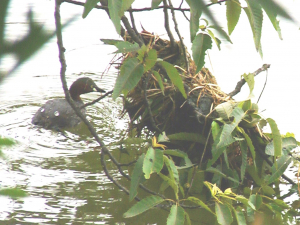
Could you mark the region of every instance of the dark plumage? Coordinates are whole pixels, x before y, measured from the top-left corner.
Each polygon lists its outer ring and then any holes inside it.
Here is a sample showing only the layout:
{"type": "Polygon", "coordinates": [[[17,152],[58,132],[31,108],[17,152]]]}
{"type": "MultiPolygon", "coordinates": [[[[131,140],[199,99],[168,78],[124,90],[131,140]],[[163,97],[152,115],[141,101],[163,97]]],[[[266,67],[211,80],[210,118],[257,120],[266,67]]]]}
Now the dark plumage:
{"type": "MultiPolygon", "coordinates": [[[[81,119],[77,116],[75,112],[69,104],[66,99],[54,99],[46,102],[35,114],[32,119],[32,124],[38,125],[48,129],[55,129],[60,128],[73,127],[77,125],[81,122],[81,119]]],[[[71,96],[78,108],[84,104],[80,97],[81,94],[92,92],[106,92],[97,86],[92,79],[85,77],[76,80],[71,86],[69,90],[71,96]]],[[[80,110],[85,116],[86,110],[84,108],[80,110]]]]}

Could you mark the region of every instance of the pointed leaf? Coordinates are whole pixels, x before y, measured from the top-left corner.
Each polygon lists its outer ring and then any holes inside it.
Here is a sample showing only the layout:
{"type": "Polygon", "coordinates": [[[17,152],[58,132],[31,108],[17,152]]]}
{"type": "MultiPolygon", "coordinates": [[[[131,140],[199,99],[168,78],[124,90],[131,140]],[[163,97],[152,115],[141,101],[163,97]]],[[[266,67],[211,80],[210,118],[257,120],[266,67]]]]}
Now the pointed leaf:
{"type": "Polygon", "coordinates": [[[121,67],[119,76],[117,78],[113,93],[112,95],[113,99],[115,99],[120,95],[122,91],[128,92],[134,88],[140,80],[143,74],[143,65],[138,62],[140,61],[136,58],[128,58],[128,59],[124,61],[121,67]]]}
{"type": "Polygon", "coordinates": [[[221,50],[220,46],[221,42],[218,38],[216,38],[213,32],[209,29],[207,29],[207,31],[210,36],[213,41],[214,39],[214,41],[217,46],[219,50],[221,50]]]}
{"type": "Polygon", "coordinates": [[[179,184],[179,178],[178,171],[173,161],[173,160],[170,159],[166,156],[164,156],[164,160],[165,164],[167,167],[169,174],[170,178],[175,180],[175,182],[179,184]]]}
{"type": "Polygon", "coordinates": [[[100,39],[104,44],[111,45],[115,45],[121,42],[125,42],[123,40],[109,39],[100,39]]]}
{"type": "Polygon", "coordinates": [[[138,202],[133,206],[126,212],[123,215],[124,218],[128,218],[133,217],[142,213],[150,209],[163,202],[164,200],[164,199],[158,196],[150,196],[146,198],[141,200],[142,201],[138,202]]]}
{"type": "Polygon", "coordinates": [[[256,155],[255,149],[253,145],[252,141],[248,135],[244,130],[243,128],[239,127],[239,132],[240,130],[243,135],[246,141],[251,153],[253,160],[254,166],[256,167],[255,161],[256,155]]]}
{"type": "Polygon", "coordinates": [[[214,215],[216,214],[204,203],[204,202],[199,199],[195,197],[189,197],[186,199],[200,206],[208,211],[214,215]]]}
{"type": "Polygon", "coordinates": [[[195,38],[192,45],[192,52],[193,58],[197,67],[196,73],[197,73],[201,70],[205,63],[204,61],[206,53],[207,50],[212,48],[212,41],[210,36],[206,34],[200,33],[195,37],[195,38]]]}
{"type": "Polygon", "coordinates": [[[230,117],[232,113],[233,109],[236,104],[231,102],[225,102],[223,103],[222,103],[216,106],[215,109],[219,115],[223,120],[228,121],[230,120],[230,117]]]}
{"type": "Polygon", "coordinates": [[[132,173],[131,179],[130,190],[129,197],[129,201],[132,201],[133,199],[137,194],[137,189],[141,178],[143,174],[143,165],[145,154],[142,154],[139,158],[135,164],[135,166],[132,173]]]}
{"type": "Polygon", "coordinates": [[[245,116],[245,112],[240,108],[236,107],[232,112],[231,117],[232,115],[234,117],[234,121],[230,124],[225,124],[222,130],[221,136],[220,137],[220,141],[217,146],[217,148],[221,148],[228,145],[231,141],[230,142],[230,137],[232,137],[231,133],[232,133],[235,128],[237,127],[240,122],[244,117],[245,116]]]}
{"type": "Polygon", "coordinates": [[[159,63],[160,63],[166,72],[168,76],[172,82],[179,90],[185,99],[186,98],[187,98],[186,92],[185,91],[182,79],[179,74],[177,70],[173,65],[169,63],[164,61],[160,61],[159,63]]]}
{"type": "Polygon", "coordinates": [[[252,178],[256,184],[260,186],[262,183],[262,181],[258,174],[257,170],[256,170],[254,165],[249,166],[247,167],[247,171],[252,178]]]}
{"type": "Polygon", "coordinates": [[[240,182],[237,180],[231,177],[230,177],[223,173],[219,170],[217,168],[211,167],[207,169],[204,171],[209,172],[220,175],[225,178],[239,184],[240,182]]]}
{"type": "Polygon", "coordinates": [[[159,173],[161,170],[163,166],[163,151],[159,149],[154,149],[151,147],[149,147],[149,148],[144,159],[143,168],[144,175],[146,179],[149,179],[151,174],[154,172],[159,173]]]}
{"type": "MultiPolygon", "coordinates": [[[[177,150],[173,150],[169,149],[170,150],[164,150],[164,154],[166,155],[170,155],[180,157],[184,159],[185,163],[185,167],[189,167],[193,166],[193,165],[188,156],[187,153],[184,152],[176,149],[177,150]]],[[[178,169],[181,169],[181,167],[178,167],[178,169]]]]}
{"type": "Polygon", "coordinates": [[[120,12],[119,11],[119,16],[121,17],[123,16],[125,11],[126,11],[130,8],[132,4],[135,0],[125,0],[125,1],[123,0],[122,2],[122,6],[120,12]]]}
{"type": "Polygon", "coordinates": [[[115,27],[118,34],[121,34],[121,24],[120,22],[121,18],[120,14],[122,9],[122,0],[108,0],[108,4],[109,14],[112,21],[115,27]]]}
{"type": "Polygon", "coordinates": [[[1,137],[0,135],[0,146],[11,146],[15,144],[16,143],[13,139],[1,137]]]}
{"type": "Polygon", "coordinates": [[[89,13],[97,4],[100,0],[86,0],[85,4],[84,5],[84,10],[82,16],[82,18],[86,18],[86,17],[89,13]]]}
{"type": "Polygon", "coordinates": [[[228,28],[228,32],[230,36],[233,31],[238,22],[241,12],[241,6],[239,0],[228,0],[230,1],[226,1],[226,13],[228,28]]]}
{"type": "Polygon", "coordinates": [[[262,5],[263,8],[270,20],[274,28],[277,32],[279,36],[279,37],[282,41],[281,29],[279,25],[279,20],[277,20],[277,14],[272,10],[268,7],[264,7],[264,5],[262,5]]]}
{"type": "MultiPolygon", "coordinates": [[[[286,138],[282,138],[282,149],[284,154],[286,155],[292,150],[298,146],[297,143],[296,139],[292,137],[288,137],[286,138]]],[[[273,141],[272,141],[268,143],[265,149],[265,153],[269,155],[274,156],[274,145],[273,141]]]]}
{"type": "Polygon", "coordinates": [[[286,156],[284,155],[277,159],[277,163],[272,166],[272,174],[269,178],[267,184],[273,183],[276,180],[284,173],[286,169],[289,165],[291,163],[292,159],[290,156],[286,156]]]}
{"type": "Polygon", "coordinates": [[[178,198],[179,186],[177,182],[176,182],[174,178],[171,178],[161,173],[158,173],[159,176],[174,190],[174,193],[176,197],[177,200],[178,198]]]}
{"type": "Polygon", "coordinates": [[[152,0],[151,9],[159,8],[157,7],[161,4],[162,0],[152,0]]]}
{"type": "Polygon", "coordinates": [[[137,43],[132,43],[125,41],[121,41],[123,42],[119,42],[114,45],[118,48],[118,51],[114,52],[115,53],[125,53],[137,51],[140,47],[139,46],[137,43]]]}
{"type": "Polygon", "coordinates": [[[156,79],[158,83],[160,88],[161,88],[162,92],[164,92],[164,87],[163,82],[160,75],[157,71],[153,71],[153,74],[156,79]]]}
{"type": "Polygon", "coordinates": [[[261,33],[262,27],[263,15],[261,7],[255,0],[246,0],[248,7],[244,8],[245,11],[248,17],[249,22],[252,29],[253,36],[255,44],[256,50],[259,51],[261,44],[260,39],[261,41],[261,33]]]}
{"type": "Polygon", "coordinates": [[[146,72],[150,70],[156,63],[157,59],[157,51],[154,49],[150,49],[145,60],[144,65],[144,72],[146,72]]]}
{"type": "Polygon", "coordinates": [[[220,225],[229,225],[233,222],[233,218],[230,210],[228,206],[227,205],[216,202],[215,205],[215,211],[217,216],[217,220],[220,225]]]}
{"type": "Polygon", "coordinates": [[[280,6],[273,0],[254,0],[257,2],[264,8],[264,10],[272,12],[277,15],[279,15],[286,18],[287,19],[293,22],[295,22],[293,18],[291,17],[289,12],[287,12],[284,8],[280,6]]]}
{"type": "Polygon", "coordinates": [[[167,219],[167,225],[184,225],[185,219],[185,212],[183,208],[181,206],[173,205],[171,208],[170,212],[167,219]]]}
{"type": "Polygon", "coordinates": [[[191,42],[193,42],[196,35],[199,29],[199,20],[202,13],[202,12],[204,5],[202,1],[202,0],[199,1],[195,0],[186,0],[190,7],[190,34],[191,42]]]}
{"type": "Polygon", "coordinates": [[[177,133],[169,135],[168,134],[168,138],[171,140],[169,141],[190,141],[205,144],[206,142],[206,138],[200,134],[194,133],[180,132],[182,133],[177,133]]]}
{"type": "Polygon", "coordinates": [[[242,75],[247,83],[249,87],[250,91],[249,97],[247,98],[251,98],[254,97],[253,92],[255,82],[254,78],[254,74],[250,73],[248,74],[244,74],[242,75]]]}
{"type": "Polygon", "coordinates": [[[243,211],[239,210],[235,210],[235,208],[233,208],[233,211],[235,215],[236,219],[238,225],[245,225],[247,224],[246,221],[243,211]]]}
{"type": "Polygon", "coordinates": [[[268,117],[267,121],[269,124],[271,128],[273,140],[274,146],[274,156],[281,156],[282,154],[282,140],[281,135],[278,128],[276,123],[273,119],[269,118],[268,117]]]}

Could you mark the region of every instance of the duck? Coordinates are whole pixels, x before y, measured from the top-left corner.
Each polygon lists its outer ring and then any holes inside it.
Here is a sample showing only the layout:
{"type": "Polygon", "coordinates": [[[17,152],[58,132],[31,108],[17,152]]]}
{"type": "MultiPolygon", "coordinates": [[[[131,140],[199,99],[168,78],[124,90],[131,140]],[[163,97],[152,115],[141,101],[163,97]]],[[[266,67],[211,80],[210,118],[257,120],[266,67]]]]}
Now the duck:
{"type": "MultiPolygon", "coordinates": [[[[38,126],[48,129],[52,129],[71,128],[77,126],[82,120],[78,117],[73,109],[66,99],[53,99],[48,101],[43,105],[39,108],[33,117],[31,123],[38,126]]],[[[74,102],[77,107],[79,108],[84,105],[84,104],[79,95],[92,92],[97,92],[106,93],[103,89],[99,88],[91,78],[86,77],[82,77],[74,81],[70,87],[69,90],[70,95],[74,102]]],[[[86,108],[79,109],[85,117],[86,115],[86,108]]]]}

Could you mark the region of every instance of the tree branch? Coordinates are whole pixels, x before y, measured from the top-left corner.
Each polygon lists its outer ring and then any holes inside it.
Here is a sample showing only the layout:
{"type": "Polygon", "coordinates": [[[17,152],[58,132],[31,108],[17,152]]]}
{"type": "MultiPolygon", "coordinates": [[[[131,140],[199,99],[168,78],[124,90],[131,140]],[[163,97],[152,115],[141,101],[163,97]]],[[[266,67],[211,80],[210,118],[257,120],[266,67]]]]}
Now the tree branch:
{"type": "MultiPolygon", "coordinates": [[[[189,75],[190,71],[189,70],[189,65],[186,51],[186,47],[185,46],[182,38],[180,34],[180,30],[179,32],[177,21],[175,16],[175,12],[172,8],[171,10],[172,16],[175,27],[175,30],[180,40],[180,42],[181,46],[184,59],[185,59],[186,69],[189,75]]],[[[171,0],[168,0],[169,2],[170,7],[174,8],[173,7],[171,0]]]]}
{"type": "MultiPolygon", "coordinates": [[[[172,33],[170,29],[169,22],[168,11],[166,10],[169,10],[165,7],[164,8],[163,12],[164,10],[165,24],[165,28],[170,39],[171,49],[172,50],[176,49],[175,48],[175,41],[172,33]]],[[[166,0],[163,0],[164,6],[167,6],[168,6],[166,0]]]]}
{"type": "MultiPolygon", "coordinates": [[[[228,94],[231,97],[235,96],[237,94],[241,91],[242,86],[246,83],[245,79],[244,78],[240,80],[237,84],[234,90],[228,94]]],[[[264,64],[264,65],[253,73],[255,75],[253,76],[257,76],[260,73],[267,70],[269,67],[270,69],[270,64],[264,64]]]]}

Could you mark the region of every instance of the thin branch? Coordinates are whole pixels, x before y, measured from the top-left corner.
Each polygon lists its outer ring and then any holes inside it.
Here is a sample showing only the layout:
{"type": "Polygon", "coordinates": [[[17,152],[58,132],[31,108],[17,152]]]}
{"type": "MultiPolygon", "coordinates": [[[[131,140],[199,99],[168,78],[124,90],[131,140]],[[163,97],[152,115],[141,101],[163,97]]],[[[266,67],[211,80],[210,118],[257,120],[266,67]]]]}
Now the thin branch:
{"type": "MultiPolygon", "coordinates": [[[[175,48],[175,41],[172,33],[170,29],[169,22],[168,9],[165,7],[163,11],[164,11],[165,23],[165,28],[170,39],[171,46],[171,50],[174,50],[175,48]]],[[[163,0],[164,6],[167,6],[167,4],[166,0],[163,0]]]]}
{"type": "Polygon", "coordinates": [[[128,33],[135,42],[139,44],[140,48],[144,43],[140,36],[138,36],[132,28],[126,16],[122,16],[121,19],[121,20],[123,23],[128,33]]]}
{"type": "Polygon", "coordinates": [[[265,89],[267,82],[268,74],[268,70],[266,70],[266,77],[264,85],[259,97],[257,101],[257,103],[258,103],[265,89]]]}
{"type": "Polygon", "coordinates": [[[214,3],[211,3],[206,5],[207,7],[211,6],[215,4],[220,4],[229,0],[221,0],[214,3]]]}
{"type": "Polygon", "coordinates": [[[157,127],[157,126],[154,120],[150,105],[147,97],[147,88],[149,79],[150,79],[151,74],[150,72],[146,78],[145,77],[144,84],[144,89],[143,87],[144,94],[144,98],[145,102],[150,118],[150,120],[151,124],[156,131],[156,132],[161,133],[163,132],[157,127]]]}
{"type": "MultiPolygon", "coordinates": [[[[234,90],[228,94],[231,97],[235,96],[237,94],[241,91],[242,86],[246,83],[245,79],[244,78],[240,80],[237,84],[234,90]]],[[[264,64],[264,65],[253,73],[255,75],[253,76],[257,76],[260,73],[267,70],[269,67],[270,69],[270,64],[264,64]]]]}
{"type": "MultiPolygon", "coordinates": [[[[179,32],[177,21],[175,15],[175,11],[172,9],[171,10],[172,16],[175,27],[175,30],[180,40],[180,42],[181,46],[184,59],[185,59],[186,69],[188,72],[188,74],[190,74],[189,65],[186,51],[186,47],[185,46],[181,35],[180,34],[180,30],[179,32]]],[[[169,1],[169,5],[172,7],[173,7],[171,0],[167,0],[169,1]]]]}
{"type": "Polygon", "coordinates": [[[139,32],[138,32],[135,24],[135,20],[133,14],[133,12],[131,11],[129,12],[131,21],[132,27],[136,34],[139,35],[139,32]]]}
{"type": "MultiPolygon", "coordinates": [[[[66,67],[66,62],[64,54],[64,50],[62,36],[61,20],[60,13],[60,0],[56,0],[55,9],[55,19],[57,39],[58,46],[59,52],[59,58],[61,65],[61,69],[60,73],[61,79],[67,102],[68,102],[75,112],[87,126],[89,130],[93,136],[100,146],[101,148],[101,158],[102,166],[107,177],[117,186],[121,189],[128,194],[129,194],[129,192],[126,188],[121,185],[116,181],[113,178],[109,173],[106,167],[106,165],[104,159],[104,155],[107,154],[114,164],[118,167],[119,171],[122,175],[126,177],[128,175],[124,173],[120,166],[120,165],[110,152],[106,146],[103,141],[98,135],[95,129],[81,112],[79,108],[77,108],[72,99],[68,90],[68,89],[65,77],[66,67]]],[[[148,193],[152,193],[156,193],[151,191],[148,193]]],[[[136,197],[135,199],[139,200],[140,199],[136,197]]],[[[144,190],[146,189],[147,192],[147,190],[145,187],[144,190]]]]}
{"type": "Polygon", "coordinates": [[[104,98],[110,94],[114,93],[113,92],[113,90],[112,90],[108,92],[107,92],[103,95],[92,101],[88,103],[87,103],[80,107],[80,109],[81,109],[94,104],[104,98]]]}

